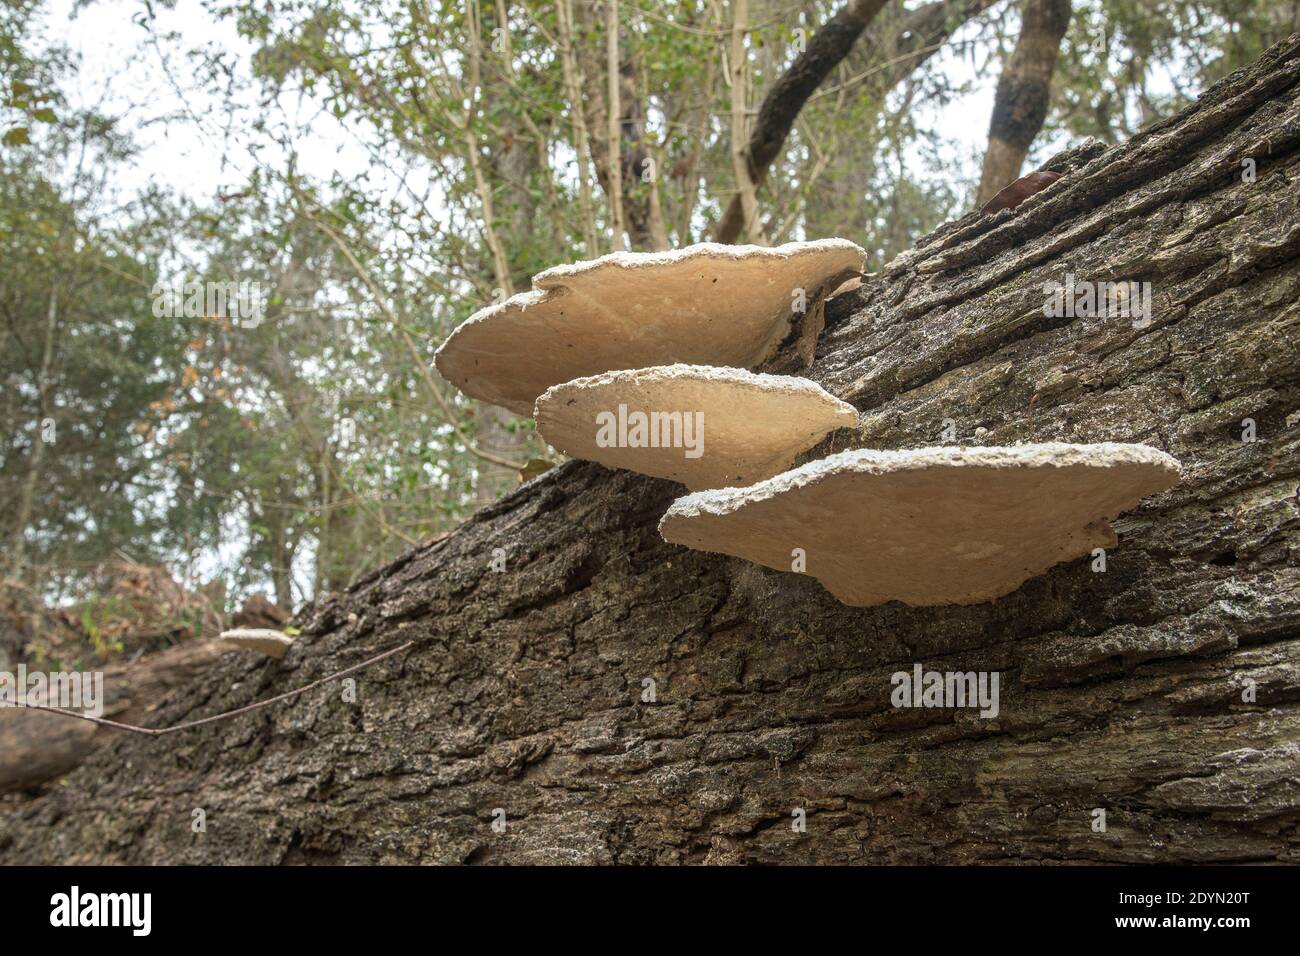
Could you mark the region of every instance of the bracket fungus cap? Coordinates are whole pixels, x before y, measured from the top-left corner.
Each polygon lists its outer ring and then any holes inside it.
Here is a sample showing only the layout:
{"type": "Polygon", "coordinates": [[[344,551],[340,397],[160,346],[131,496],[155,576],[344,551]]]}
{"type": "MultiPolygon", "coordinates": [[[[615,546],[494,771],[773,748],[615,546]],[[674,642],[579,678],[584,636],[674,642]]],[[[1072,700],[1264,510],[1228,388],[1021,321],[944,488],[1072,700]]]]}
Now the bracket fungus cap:
{"type": "Polygon", "coordinates": [[[751,368],[770,358],[790,330],[801,298],[810,307],[823,287],[841,284],[865,266],[865,250],[846,239],[829,239],[770,247],[702,243],[671,251],[646,253],[616,252],[593,260],[554,267],[535,275],[532,289],[475,313],[451,334],[434,357],[439,373],[466,394],[526,416],[532,413],[536,399],[551,386],[608,371],[680,363],[751,368]]]}
{"type": "Polygon", "coordinates": [[[847,606],[873,606],[895,600],[914,606],[980,603],[1002,597],[1051,567],[1117,542],[1108,521],[1148,496],[1176,485],[1181,467],[1171,456],[1145,445],[1044,443],[1002,447],[941,447],[899,451],[851,450],[814,461],[749,487],[698,492],[676,500],[659,523],[665,540],[700,550],[730,554],[779,570],[791,570],[793,549],[803,548],[807,572],[847,606]]]}
{"type": "Polygon", "coordinates": [[[294,639],[279,630],[255,628],[240,628],[222,632],[219,637],[222,641],[238,648],[255,651],[276,659],[283,659],[294,639]]]}
{"type": "Polygon", "coordinates": [[[681,482],[692,490],[747,484],[779,474],[832,430],[857,426],[857,410],[806,378],[747,372],[740,369],[677,364],[603,373],[552,386],[537,399],[535,411],[538,432],[551,446],[574,457],[681,482]]]}

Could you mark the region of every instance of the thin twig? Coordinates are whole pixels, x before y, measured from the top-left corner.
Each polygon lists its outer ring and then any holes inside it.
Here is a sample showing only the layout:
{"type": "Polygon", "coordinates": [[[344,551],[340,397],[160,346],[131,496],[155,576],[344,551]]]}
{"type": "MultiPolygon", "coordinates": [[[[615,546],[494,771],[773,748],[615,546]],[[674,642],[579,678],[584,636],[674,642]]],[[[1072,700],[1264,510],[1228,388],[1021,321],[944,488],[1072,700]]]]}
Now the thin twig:
{"type": "Polygon", "coordinates": [[[618,252],[627,248],[624,232],[621,130],[619,20],[618,0],[605,0],[606,25],[607,81],[607,104],[608,196],[610,203],[610,223],[612,235],[612,249],[618,252]]]}
{"type": "Polygon", "coordinates": [[[39,710],[84,720],[104,726],[156,737],[218,721],[253,711],[296,696],[336,679],[358,671],[412,647],[415,642],[410,641],[398,647],[297,689],[278,696],[227,712],[161,729],[147,728],[126,724],[65,709],[44,705],[26,704],[16,705],[26,709],[39,710]]]}
{"type": "Polygon", "coordinates": [[[523,468],[523,463],[513,461],[480,448],[470,437],[433,380],[428,361],[422,357],[416,344],[407,330],[387,303],[377,284],[344,241],[340,234],[308,210],[303,209],[307,219],[319,228],[336,246],[352,266],[358,277],[372,293],[377,304],[396,329],[414,359],[417,369],[447,422],[461,439],[470,453],[484,460],[518,471],[523,468]]]}

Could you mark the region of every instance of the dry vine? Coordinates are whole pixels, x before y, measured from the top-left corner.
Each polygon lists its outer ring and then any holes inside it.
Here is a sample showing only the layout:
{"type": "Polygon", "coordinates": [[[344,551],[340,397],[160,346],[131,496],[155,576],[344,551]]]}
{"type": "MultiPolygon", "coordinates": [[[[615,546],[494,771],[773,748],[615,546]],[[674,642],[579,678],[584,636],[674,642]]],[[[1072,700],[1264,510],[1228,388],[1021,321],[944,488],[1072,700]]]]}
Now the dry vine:
{"type": "Polygon", "coordinates": [[[287,693],[227,712],[161,729],[141,727],[83,714],[72,710],[44,705],[25,704],[17,705],[26,709],[39,710],[88,721],[100,725],[150,736],[157,737],[211,723],[250,712],[293,697],[332,681],[363,669],[413,646],[413,640],[367,660],[287,693]]]}

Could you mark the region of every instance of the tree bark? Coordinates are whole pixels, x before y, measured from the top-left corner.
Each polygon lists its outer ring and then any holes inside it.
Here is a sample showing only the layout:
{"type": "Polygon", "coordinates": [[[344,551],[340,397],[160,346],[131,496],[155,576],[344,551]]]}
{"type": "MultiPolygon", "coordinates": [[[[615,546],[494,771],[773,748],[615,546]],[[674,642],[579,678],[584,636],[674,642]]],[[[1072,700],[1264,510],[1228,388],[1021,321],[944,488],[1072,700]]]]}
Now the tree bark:
{"type": "Polygon", "coordinates": [[[1058,59],[1060,45],[1068,27],[1071,15],[1071,0],[1026,0],[1022,12],[1021,30],[1015,49],[1006,64],[997,86],[976,206],[981,208],[1002,188],[1018,178],[1030,146],[1040,131],[1048,113],[1051,83],[1058,59]]]}
{"type": "Polygon", "coordinates": [[[968,607],[843,607],[811,579],[664,544],[655,526],[679,486],[575,460],[531,482],[440,540],[418,547],[309,614],[303,635],[281,663],[232,655],[158,711],[155,727],[214,714],[294,688],[411,640],[415,647],[360,674],[355,705],[329,686],[277,706],[160,739],[120,737],[37,800],[10,798],[0,821],[0,862],[372,862],[1300,862],[1300,567],[1300,443],[1294,413],[1300,402],[1300,232],[1290,186],[1300,174],[1300,35],[1208,91],[1191,109],[1111,150],[1090,143],[1049,162],[1062,179],[1015,210],[951,222],[829,306],[811,377],[865,413],[858,433],[840,432],[814,451],[932,446],[949,418],[963,443],[1138,441],[1169,450],[1186,467],[1182,483],[1116,522],[1120,540],[1100,574],[1088,558],[1061,565],[999,601],[968,607]],[[920,663],[928,670],[999,672],[1000,714],[891,707],[891,675],[920,663]],[[1153,322],[1044,316],[1047,281],[1151,281],[1153,322]],[[193,808],[207,810],[207,833],[190,832],[193,808]]]}

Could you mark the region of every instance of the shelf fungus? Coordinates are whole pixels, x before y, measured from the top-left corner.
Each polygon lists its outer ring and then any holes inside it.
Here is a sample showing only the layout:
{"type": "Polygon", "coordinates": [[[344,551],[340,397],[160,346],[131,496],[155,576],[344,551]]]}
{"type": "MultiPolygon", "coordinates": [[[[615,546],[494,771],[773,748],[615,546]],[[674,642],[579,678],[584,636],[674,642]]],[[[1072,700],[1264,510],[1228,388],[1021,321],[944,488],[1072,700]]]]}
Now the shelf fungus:
{"type": "Polygon", "coordinates": [[[537,399],[535,410],[538,432],[551,446],[571,456],[684,483],[691,490],[749,484],[779,474],[833,430],[857,426],[857,411],[810,380],[796,377],[752,373],[741,369],[679,364],[603,373],[552,386],[537,399]]]}
{"type": "Polygon", "coordinates": [[[221,632],[220,639],[224,642],[238,648],[255,651],[276,659],[283,658],[293,642],[293,638],[278,630],[257,628],[240,628],[221,632]]]}
{"type": "Polygon", "coordinates": [[[837,599],[850,606],[872,606],[895,600],[914,606],[979,603],[1002,597],[1054,565],[1117,543],[1109,521],[1147,496],[1169,489],[1178,482],[1179,464],[1169,455],[1144,445],[1106,443],[1087,445],[1051,443],[1004,447],[944,447],[899,451],[852,450],[817,460],[748,487],[698,492],[674,501],[659,526],[665,540],[704,551],[732,554],[777,570],[802,570],[819,580],[837,599]]]}
{"type": "Polygon", "coordinates": [[[435,361],[440,374],[466,394],[526,416],[532,414],[537,397],[553,385],[609,371],[681,363],[752,368],[767,360],[791,332],[795,318],[815,305],[824,287],[835,288],[859,272],[865,264],[865,251],[845,239],[831,239],[766,247],[703,243],[672,251],[647,253],[616,252],[591,261],[553,267],[533,277],[533,289],[477,312],[456,329],[438,351],[435,361]]]}

